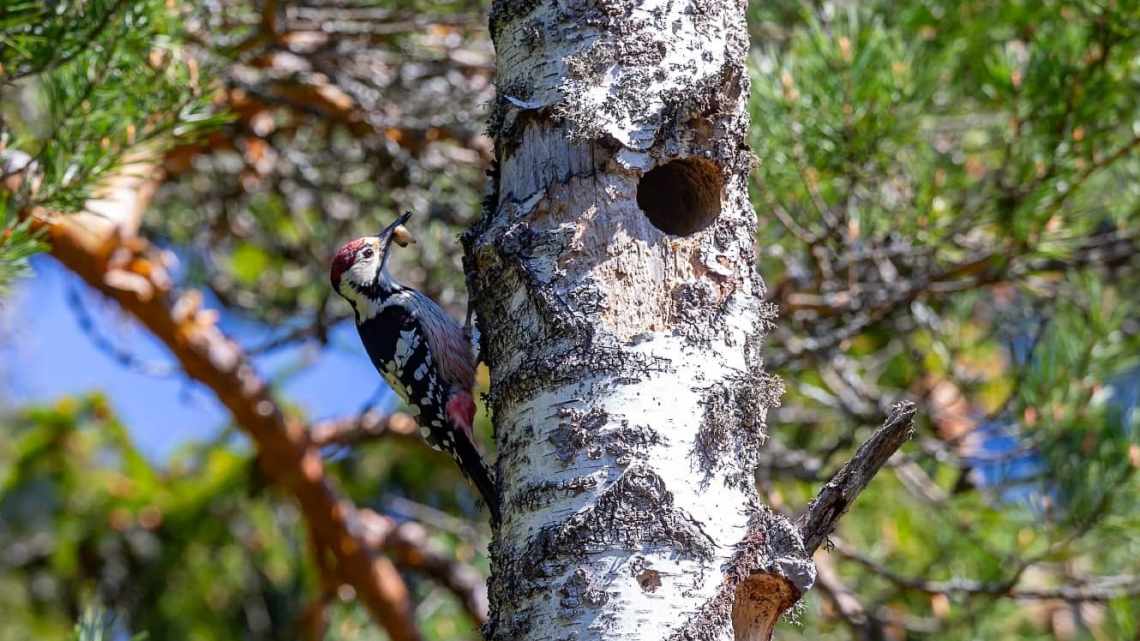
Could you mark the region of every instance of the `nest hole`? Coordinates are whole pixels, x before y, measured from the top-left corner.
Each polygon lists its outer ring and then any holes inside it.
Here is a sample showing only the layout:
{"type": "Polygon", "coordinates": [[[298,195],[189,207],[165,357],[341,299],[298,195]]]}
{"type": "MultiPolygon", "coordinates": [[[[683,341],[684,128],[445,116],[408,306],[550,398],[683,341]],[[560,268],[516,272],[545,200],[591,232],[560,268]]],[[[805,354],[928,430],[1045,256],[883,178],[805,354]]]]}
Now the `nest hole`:
{"type": "Polygon", "coordinates": [[[653,169],[642,176],[637,188],[637,203],[653,225],[664,233],[677,236],[687,236],[707,228],[720,213],[724,178],[717,164],[702,158],[686,158],[671,161],[653,169]]]}

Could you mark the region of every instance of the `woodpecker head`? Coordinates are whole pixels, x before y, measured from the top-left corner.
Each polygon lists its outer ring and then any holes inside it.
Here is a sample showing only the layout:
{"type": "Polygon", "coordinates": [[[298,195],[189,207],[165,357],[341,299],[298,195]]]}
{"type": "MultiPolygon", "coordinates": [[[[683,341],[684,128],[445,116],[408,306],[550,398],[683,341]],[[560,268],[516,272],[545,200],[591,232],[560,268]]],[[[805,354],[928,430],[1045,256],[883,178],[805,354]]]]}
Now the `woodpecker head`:
{"type": "Polygon", "coordinates": [[[333,259],[330,271],[330,279],[334,290],[354,305],[362,297],[373,299],[380,297],[385,290],[393,288],[395,284],[388,274],[386,267],[389,249],[392,243],[405,246],[416,241],[403,224],[411,217],[411,212],[406,212],[376,236],[364,237],[350,241],[340,248],[333,259]]]}

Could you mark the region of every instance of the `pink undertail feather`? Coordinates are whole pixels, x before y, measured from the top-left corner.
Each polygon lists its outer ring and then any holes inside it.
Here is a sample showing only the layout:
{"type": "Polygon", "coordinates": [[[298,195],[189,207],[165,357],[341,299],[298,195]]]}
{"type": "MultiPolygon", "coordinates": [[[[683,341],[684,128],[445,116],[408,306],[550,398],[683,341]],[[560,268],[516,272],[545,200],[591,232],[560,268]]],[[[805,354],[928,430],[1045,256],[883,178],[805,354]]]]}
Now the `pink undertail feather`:
{"type": "Polygon", "coordinates": [[[473,439],[473,423],[475,412],[475,404],[471,394],[465,391],[461,391],[452,395],[446,405],[446,412],[448,417],[454,425],[460,428],[466,435],[469,439],[473,439]]]}

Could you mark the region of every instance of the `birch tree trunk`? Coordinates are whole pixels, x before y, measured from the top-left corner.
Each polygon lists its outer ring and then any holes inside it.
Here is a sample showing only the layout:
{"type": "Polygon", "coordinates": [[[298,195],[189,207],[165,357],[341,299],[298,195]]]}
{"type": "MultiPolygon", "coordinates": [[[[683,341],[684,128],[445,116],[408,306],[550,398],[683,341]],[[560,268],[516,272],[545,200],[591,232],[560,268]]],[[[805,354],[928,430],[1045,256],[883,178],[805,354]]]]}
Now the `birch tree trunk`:
{"type": "Polygon", "coordinates": [[[491,124],[497,159],[482,219],[465,237],[467,269],[492,382],[489,403],[495,420],[504,520],[493,547],[490,638],[498,641],[767,639],[773,622],[814,580],[814,569],[793,526],[760,504],[753,483],[752,466],[763,442],[767,409],[778,401],[781,384],[762,370],[761,347],[775,312],[762,301],[763,283],[755,269],[755,216],[746,189],[753,158],[748,148],[745,3],[735,0],[497,0],[491,12],[491,31],[498,55],[497,102],[491,124]]]}

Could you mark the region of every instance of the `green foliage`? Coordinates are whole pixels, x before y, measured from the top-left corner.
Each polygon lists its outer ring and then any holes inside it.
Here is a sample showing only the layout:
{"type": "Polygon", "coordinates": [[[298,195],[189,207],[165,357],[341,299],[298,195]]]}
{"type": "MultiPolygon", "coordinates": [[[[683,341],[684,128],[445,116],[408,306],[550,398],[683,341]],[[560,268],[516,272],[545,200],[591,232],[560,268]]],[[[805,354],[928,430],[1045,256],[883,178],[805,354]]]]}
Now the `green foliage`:
{"type": "MultiPolygon", "coordinates": [[[[114,627],[155,639],[294,639],[300,634],[298,620],[316,592],[303,525],[292,503],[265,492],[250,454],[227,445],[227,439],[187,447],[161,467],[146,459],[136,448],[104,398],[61,399],[54,407],[31,408],[0,420],[6,438],[0,440],[0,533],[7,550],[0,558],[0,611],[9,613],[0,625],[0,639],[26,639],[29,630],[45,640],[67,638],[74,622],[80,620],[84,639],[95,639],[111,625],[107,615],[85,614],[88,603],[101,603],[117,616],[114,627]]],[[[470,638],[472,629],[453,598],[433,583],[410,578],[428,639],[470,638]]],[[[333,606],[330,637],[350,641],[375,637],[366,612],[353,602],[333,606]]],[[[376,467],[398,456],[375,454],[358,471],[340,465],[341,478],[350,486],[373,487],[384,475],[376,467]]],[[[464,547],[455,536],[438,535],[432,543],[462,552],[464,547]]],[[[454,474],[435,481],[452,489],[461,481],[454,474]]]]}
{"type": "Polygon", "coordinates": [[[182,39],[181,17],[161,0],[78,0],[51,3],[34,1],[7,3],[0,13],[0,156],[3,179],[23,176],[13,194],[0,185],[4,217],[0,232],[0,287],[19,275],[29,253],[38,248],[27,236],[27,230],[15,222],[16,214],[39,206],[55,212],[77,212],[104,178],[124,164],[154,157],[175,141],[184,141],[221,121],[211,110],[204,74],[189,57],[182,39]]]}
{"type": "Polygon", "coordinates": [[[43,246],[30,229],[30,222],[15,221],[11,213],[8,201],[0,200],[0,301],[5,295],[13,281],[27,275],[27,258],[42,250],[43,246]]]}
{"type": "Polygon", "coordinates": [[[274,619],[258,613],[301,599],[305,580],[301,559],[305,549],[295,532],[296,516],[247,493],[251,462],[243,455],[216,448],[194,448],[173,460],[170,472],[156,468],[137,451],[103,399],[94,397],[77,400],[64,399],[53,408],[31,409],[5,422],[5,444],[0,450],[0,528],[14,553],[5,557],[0,594],[0,608],[17,618],[0,627],[0,638],[19,638],[21,627],[43,630],[43,639],[63,633],[93,598],[122,615],[133,630],[150,632],[153,638],[226,638],[233,626],[252,627],[254,638],[282,638],[264,626],[274,619]]]}
{"type": "MultiPolygon", "coordinates": [[[[1054,586],[1078,576],[1137,574],[1140,440],[1134,413],[1140,346],[1136,236],[1140,226],[1140,105],[1134,98],[1140,79],[1140,13],[1134,3],[928,2],[825,3],[815,8],[789,3],[753,7],[754,32],[769,34],[757,51],[753,90],[753,147],[760,160],[753,193],[761,220],[762,271],[787,311],[771,353],[789,383],[787,403],[815,420],[777,422],[776,437],[837,462],[892,397],[911,396],[926,400],[922,446],[904,483],[881,476],[841,526],[847,550],[866,551],[862,562],[837,554],[842,579],[863,603],[877,607],[878,625],[908,630],[907,637],[948,639],[1052,638],[1049,599],[1019,603],[964,589],[939,595],[907,586],[905,581],[973,581],[1054,586]],[[989,426],[975,435],[954,434],[966,424],[989,426]],[[946,390],[955,390],[958,405],[944,405],[946,390]],[[866,564],[868,560],[892,571],[896,580],[866,564]],[[916,485],[916,473],[932,486],[916,485]]],[[[1097,621],[1074,624],[1079,634],[1111,639],[1136,635],[1136,613],[1122,596],[1102,605],[1084,605],[1097,621]]],[[[815,483],[781,483],[771,487],[793,506],[809,499],[815,483]]],[[[849,628],[837,625],[821,638],[844,638],[849,628]]],[[[830,625],[810,616],[808,630],[830,625]]]]}
{"type": "Polygon", "coordinates": [[[74,211],[80,208],[100,179],[119,166],[128,155],[134,160],[161,152],[165,146],[219,123],[209,108],[207,88],[181,40],[180,17],[159,0],[120,0],[113,2],[62,3],[47,22],[14,23],[5,30],[5,73],[0,82],[9,87],[12,102],[22,102],[22,114],[13,103],[5,101],[4,145],[32,155],[41,175],[35,190],[25,189],[24,207],[36,205],[59,211],[74,211]],[[64,45],[57,48],[42,40],[49,37],[64,45]],[[30,77],[21,85],[13,84],[25,75],[30,77]]]}
{"type": "Polygon", "coordinates": [[[6,79],[14,80],[46,72],[82,54],[89,43],[96,39],[121,10],[124,4],[123,0],[85,0],[54,2],[44,2],[33,0],[13,0],[6,3],[0,16],[0,71],[6,79]]]}

